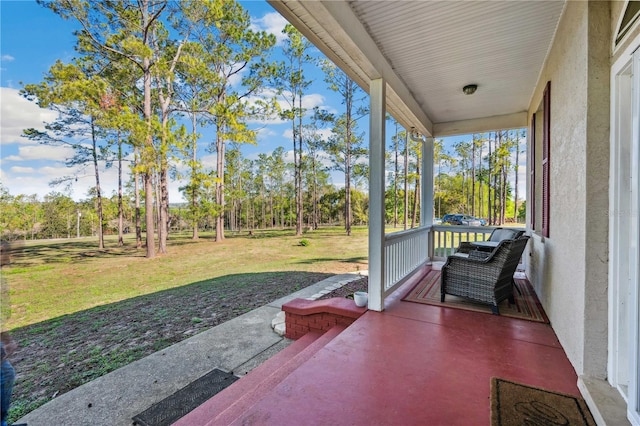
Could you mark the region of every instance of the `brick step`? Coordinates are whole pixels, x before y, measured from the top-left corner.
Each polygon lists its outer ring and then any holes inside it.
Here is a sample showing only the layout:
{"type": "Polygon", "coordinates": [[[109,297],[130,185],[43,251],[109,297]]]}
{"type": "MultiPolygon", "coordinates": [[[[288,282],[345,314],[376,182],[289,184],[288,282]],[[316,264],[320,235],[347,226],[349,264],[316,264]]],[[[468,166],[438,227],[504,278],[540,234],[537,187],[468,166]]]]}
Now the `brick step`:
{"type": "Polygon", "coordinates": [[[336,326],[323,334],[314,332],[308,333],[250,372],[232,385],[222,391],[176,422],[173,426],[223,425],[230,424],[244,412],[260,400],[270,390],[283,380],[346,328],[343,326],[336,326]]]}

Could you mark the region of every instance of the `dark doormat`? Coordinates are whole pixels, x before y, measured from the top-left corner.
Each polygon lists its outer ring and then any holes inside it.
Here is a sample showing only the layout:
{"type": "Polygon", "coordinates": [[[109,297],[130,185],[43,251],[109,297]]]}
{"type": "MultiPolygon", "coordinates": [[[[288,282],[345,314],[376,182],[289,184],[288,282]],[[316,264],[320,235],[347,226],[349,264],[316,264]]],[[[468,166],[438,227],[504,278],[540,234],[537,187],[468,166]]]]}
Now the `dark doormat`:
{"type": "Polygon", "coordinates": [[[169,426],[182,417],[239,379],[239,378],[231,374],[218,369],[215,369],[164,399],[153,405],[148,409],[132,418],[135,425],[146,426],[169,426]]]}
{"type": "Polygon", "coordinates": [[[529,386],[494,377],[491,382],[491,426],[550,425],[595,426],[596,424],[585,402],[582,398],[529,386]]]}

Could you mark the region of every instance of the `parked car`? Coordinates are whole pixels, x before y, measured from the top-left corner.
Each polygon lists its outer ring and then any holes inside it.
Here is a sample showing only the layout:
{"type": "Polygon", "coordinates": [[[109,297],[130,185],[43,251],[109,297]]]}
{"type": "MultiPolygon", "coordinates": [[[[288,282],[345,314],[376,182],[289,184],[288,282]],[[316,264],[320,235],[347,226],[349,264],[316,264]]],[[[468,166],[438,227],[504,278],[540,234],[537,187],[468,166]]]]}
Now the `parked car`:
{"type": "Polygon", "coordinates": [[[462,214],[454,214],[450,215],[446,215],[442,218],[444,223],[446,217],[446,222],[453,225],[476,226],[482,226],[480,219],[476,218],[473,216],[462,214]]]}
{"type": "Polygon", "coordinates": [[[447,215],[442,216],[442,223],[447,223],[452,225],[451,220],[454,216],[458,216],[454,214],[445,214],[447,215]]]}

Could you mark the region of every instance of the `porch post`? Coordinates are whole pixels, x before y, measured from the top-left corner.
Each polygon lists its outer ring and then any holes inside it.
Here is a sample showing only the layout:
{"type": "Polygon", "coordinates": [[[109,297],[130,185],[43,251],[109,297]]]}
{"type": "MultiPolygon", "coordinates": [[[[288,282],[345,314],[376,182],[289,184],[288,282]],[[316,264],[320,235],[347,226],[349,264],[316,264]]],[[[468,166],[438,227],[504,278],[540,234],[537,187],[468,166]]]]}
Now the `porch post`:
{"type": "MultiPolygon", "coordinates": [[[[422,168],[423,172],[421,178],[421,226],[429,226],[433,225],[434,197],[434,143],[435,139],[432,137],[426,137],[422,145],[422,168]]],[[[427,246],[427,250],[428,260],[432,260],[434,256],[434,231],[428,232],[428,238],[426,242],[427,246]]]]}
{"type": "Polygon", "coordinates": [[[368,309],[379,311],[384,310],[384,281],[385,263],[384,248],[385,230],[384,226],[385,220],[385,203],[384,198],[385,190],[385,157],[386,83],[384,79],[380,78],[370,82],[370,117],[369,162],[370,167],[369,186],[369,247],[368,266],[369,270],[368,287],[369,292],[368,309]]]}

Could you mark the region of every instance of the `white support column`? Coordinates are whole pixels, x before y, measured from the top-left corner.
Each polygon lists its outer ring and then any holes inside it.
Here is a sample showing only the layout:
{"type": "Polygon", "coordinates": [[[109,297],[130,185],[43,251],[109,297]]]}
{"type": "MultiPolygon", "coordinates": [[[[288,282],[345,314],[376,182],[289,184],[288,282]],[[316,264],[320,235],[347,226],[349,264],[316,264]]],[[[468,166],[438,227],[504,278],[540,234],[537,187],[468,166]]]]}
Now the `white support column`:
{"type": "Polygon", "coordinates": [[[428,226],[433,224],[433,213],[434,205],[433,206],[434,193],[434,138],[430,137],[426,137],[424,142],[422,145],[422,160],[421,193],[422,200],[421,205],[421,226],[428,226]]]}
{"type": "Polygon", "coordinates": [[[369,290],[368,309],[379,311],[384,310],[384,287],[385,257],[384,252],[385,226],[385,158],[386,82],[381,78],[370,82],[370,115],[369,166],[369,254],[368,258],[369,278],[368,288],[369,290]]]}
{"type": "MultiPolygon", "coordinates": [[[[422,199],[421,206],[421,226],[429,226],[433,225],[434,197],[434,143],[435,139],[432,137],[427,137],[422,145],[422,158],[421,195],[422,199]]],[[[427,246],[427,255],[431,261],[434,256],[434,231],[428,232],[428,237],[426,242],[427,246]]]]}

